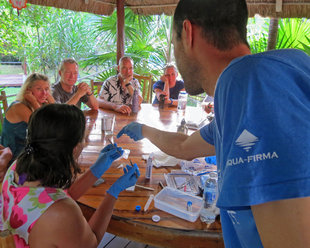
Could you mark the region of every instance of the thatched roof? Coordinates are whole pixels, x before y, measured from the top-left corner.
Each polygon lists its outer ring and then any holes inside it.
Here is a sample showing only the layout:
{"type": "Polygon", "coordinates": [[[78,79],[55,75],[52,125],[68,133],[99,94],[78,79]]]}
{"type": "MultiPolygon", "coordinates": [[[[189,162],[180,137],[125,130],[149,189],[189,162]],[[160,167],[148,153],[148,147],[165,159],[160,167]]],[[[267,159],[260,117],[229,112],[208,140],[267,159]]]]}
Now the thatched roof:
{"type": "MultiPolygon", "coordinates": [[[[254,16],[256,14],[260,14],[261,16],[276,17],[280,17],[284,18],[289,17],[303,17],[310,18],[310,0],[247,0],[250,16],[254,16]]],[[[111,15],[116,7],[116,0],[28,0],[28,3],[67,9],[103,15],[111,15]]],[[[142,15],[155,15],[160,14],[173,15],[175,7],[179,0],[125,0],[125,7],[128,7],[132,9],[134,13],[142,15]]]]}

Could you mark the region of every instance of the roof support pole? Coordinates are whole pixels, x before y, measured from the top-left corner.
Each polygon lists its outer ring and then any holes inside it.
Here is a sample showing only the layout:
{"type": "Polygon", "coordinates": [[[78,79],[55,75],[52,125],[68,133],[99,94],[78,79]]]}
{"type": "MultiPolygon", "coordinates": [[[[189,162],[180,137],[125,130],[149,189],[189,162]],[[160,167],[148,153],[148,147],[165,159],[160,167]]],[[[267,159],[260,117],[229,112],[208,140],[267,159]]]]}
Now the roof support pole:
{"type": "Polygon", "coordinates": [[[277,18],[270,18],[269,31],[268,39],[267,50],[272,50],[276,48],[278,32],[278,27],[279,19],[277,18]]]}
{"type": "Polygon", "coordinates": [[[124,5],[124,1],[126,0],[117,0],[117,65],[118,63],[120,58],[124,56],[124,26],[125,22],[124,5]]]}

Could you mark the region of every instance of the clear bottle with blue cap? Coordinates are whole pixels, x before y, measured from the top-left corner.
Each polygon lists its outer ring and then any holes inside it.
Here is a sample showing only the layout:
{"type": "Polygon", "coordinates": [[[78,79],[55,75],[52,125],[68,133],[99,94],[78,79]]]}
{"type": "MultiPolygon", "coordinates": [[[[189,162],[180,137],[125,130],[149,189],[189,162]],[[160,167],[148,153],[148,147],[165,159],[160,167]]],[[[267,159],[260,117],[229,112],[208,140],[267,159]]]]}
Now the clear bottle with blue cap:
{"type": "Polygon", "coordinates": [[[205,182],[203,195],[204,205],[200,213],[200,217],[201,221],[208,223],[212,223],[215,221],[217,209],[216,204],[217,196],[218,192],[217,183],[217,173],[215,172],[211,172],[209,173],[209,177],[205,182]]]}

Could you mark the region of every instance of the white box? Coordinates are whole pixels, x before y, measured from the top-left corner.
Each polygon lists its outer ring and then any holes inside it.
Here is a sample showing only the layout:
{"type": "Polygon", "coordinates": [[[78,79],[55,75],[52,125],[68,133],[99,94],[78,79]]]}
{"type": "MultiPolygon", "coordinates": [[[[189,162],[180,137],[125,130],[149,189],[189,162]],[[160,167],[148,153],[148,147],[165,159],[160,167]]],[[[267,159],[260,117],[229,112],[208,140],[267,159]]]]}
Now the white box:
{"type": "Polygon", "coordinates": [[[155,207],[161,210],[191,222],[195,222],[196,221],[203,206],[203,198],[195,196],[170,187],[165,187],[154,197],[155,207]],[[187,204],[190,200],[192,203],[191,211],[188,210],[187,204]]]}

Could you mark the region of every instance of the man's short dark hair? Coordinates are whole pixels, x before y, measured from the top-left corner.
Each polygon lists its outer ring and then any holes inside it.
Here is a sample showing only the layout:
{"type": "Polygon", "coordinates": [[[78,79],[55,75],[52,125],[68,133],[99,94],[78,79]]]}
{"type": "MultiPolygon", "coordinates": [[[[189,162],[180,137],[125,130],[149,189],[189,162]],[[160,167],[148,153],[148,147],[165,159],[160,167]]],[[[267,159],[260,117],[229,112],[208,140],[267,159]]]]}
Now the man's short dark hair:
{"type": "Polygon", "coordinates": [[[177,39],[181,39],[182,28],[184,20],[188,19],[192,24],[197,25],[202,28],[202,34],[208,42],[220,50],[228,50],[241,43],[248,45],[247,41],[246,28],[248,17],[248,12],[245,0],[180,0],[175,11],[174,18],[174,28],[177,35],[177,39]]]}

